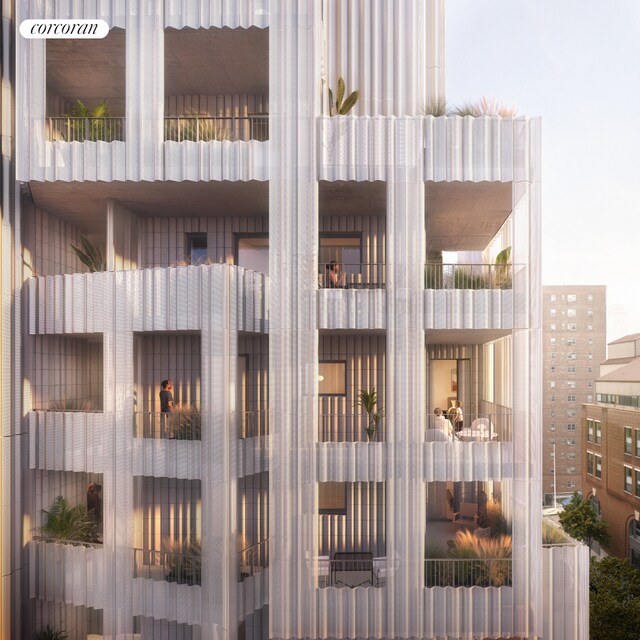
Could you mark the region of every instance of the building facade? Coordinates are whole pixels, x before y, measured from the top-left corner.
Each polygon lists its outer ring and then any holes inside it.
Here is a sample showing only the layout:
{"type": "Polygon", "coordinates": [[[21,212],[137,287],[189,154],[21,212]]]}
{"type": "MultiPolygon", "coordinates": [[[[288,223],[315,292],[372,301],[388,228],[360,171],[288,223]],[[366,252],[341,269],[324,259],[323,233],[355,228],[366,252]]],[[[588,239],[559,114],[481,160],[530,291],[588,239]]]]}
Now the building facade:
{"type": "Polygon", "coordinates": [[[22,342],[11,431],[18,442],[3,459],[3,473],[24,491],[3,502],[14,524],[5,619],[13,637],[30,638],[48,624],[78,638],[358,638],[587,637],[587,554],[583,546],[543,547],[541,530],[542,398],[542,311],[540,287],[539,122],[531,118],[419,116],[444,97],[444,1],[363,2],[270,0],[53,4],[32,0],[16,4],[16,25],[26,18],[100,18],[111,26],[105,40],[16,40],[16,177],[25,187],[14,207],[18,255],[13,328],[22,342]],[[434,408],[448,412],[458,433],[455,441],[436,437],[434,408]],[[349,115],[332,115],[343,102],[340,78],[360,96],[349,115]],[[176,405],[167,413],[159,395],[162,381],[176,405]],[[463,418],[452,420],[458,402],[463,418]]]}
{"type": "Polygon", "coordinates": [[[606,287],[593,285],[585,286],[543,286],[543,481],[544,501],[546,505],[553,505],[554,491],[558,500],[571,496],[573,492],[582,490],[580,413],[582,404],[593,402],[595,381],[599,374],[599,364],[606,358],[606,287]]]}
{"type": "Polygon", "coordinates": [[[607,523],[611,541],[608,551],[621,558],[628,558],[635,566],[640,567],[640,334],[631,334],[608,344],[608,357],[600,367],[600,376],[595,383],[595,402],[583,406],[582,424],[583,434],[583,471],[584,495],[591,499],[598,512],[607,523]]]}

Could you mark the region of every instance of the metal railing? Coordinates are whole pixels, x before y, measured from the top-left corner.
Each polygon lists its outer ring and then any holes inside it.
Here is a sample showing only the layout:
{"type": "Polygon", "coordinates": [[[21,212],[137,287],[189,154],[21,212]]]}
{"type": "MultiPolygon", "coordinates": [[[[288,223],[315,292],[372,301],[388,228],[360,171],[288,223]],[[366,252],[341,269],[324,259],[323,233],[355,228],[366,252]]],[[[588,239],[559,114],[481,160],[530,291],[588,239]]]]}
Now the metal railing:
{"type": "Polygon", "coordinates": [[[155,412],[134,412],[134,436],[138,438],[169,439],[178,440],[201,440],[201,414],[197,412],[174,411],[169,413],[155,412]]]}
{"type": "Polygon", "coordinates": [[[269,417],[267,409],[260,410],[240,412],[239,416],[238,437],[242,439],[269,435],[269,417]]]}
{"type": "Polygon", "coordinates": [[[269,566],[269,540],[265,539],[256,544],[246,548],[238,553],[239,569],[239,574],[241,582],[250,577],[259,573],[265,568],[269,566]]]}
{"type": "Polygon", "coordinates": [[[134,577],[150,579],[158,581],[165,581],[192,586],[201,584],[201,556],[193,554],[181,554],[159,551],[134,548],[134,577]]]}
{"type": "Polygon", "coordinates": [[[66,117],[47,117],[47,139],[51,141],[77,142],[94,141],[112,142],[125,140],[125,117],[66,117]]]}
{"type": "Polygon", "coordinates": [[[247,141],[251,140],[264,141],[269,140],[269,114],[260,115],[238,116],[207,116],[197,115],[165,117],[165,126],[164,133],[166,141],[174,141],[178,142],[185,141],[247,141]]]}
{"type": "Polygon", "coordinates": [[[511,289],[512,285],[514,265],[488,264],[453,264],[427,263],[425,270],[425,288],[430,289],[470,289],[474,290],[487,289],[511,289]]]}
{"type": "Polygon", "coordinates": [[[318,273],[319,273],[319,288],[377,289],[385,288],[385,280],[386,264],[382,263],[338,263],[337,270],[331,268],[331,263],[319,263],[318,273]]]}
{"type": "MultiPolygon", "coordinates": [[[[447,413],[442,415],[449,420],[453,428],[455,439],[474,442],[483,441],[491,441],[510,442],[512,438],[512,413],[500,412],[502,413],[486,413],[472,414],[464,413],[462,426],[454,421],[454,415],[447,413]]],[[[436,430],[437,418],[434,413],[427,415],[427,442],[431,431],[436,430]]]]}
{"type": "Polygon", "coordinates": [[[460,559],[425,559],[425,587],[470,587],[474,586],[487,587],[500,587],[512,585],[512,558],[460,559]]]}
{"type": "MultiPolygon", "coordinates": [[[[337,412],[335,413],[323,413],[319,415],[319,420],[318,439],[322,442],[368,442],[368,437],[366,429],[368,422],[368,418],[365,414],[361,415],[346,414],[337,412]]],[[[383,417],[379,423],[373,441],[380,442],[385,441],[385,418],[383,417]]]]}

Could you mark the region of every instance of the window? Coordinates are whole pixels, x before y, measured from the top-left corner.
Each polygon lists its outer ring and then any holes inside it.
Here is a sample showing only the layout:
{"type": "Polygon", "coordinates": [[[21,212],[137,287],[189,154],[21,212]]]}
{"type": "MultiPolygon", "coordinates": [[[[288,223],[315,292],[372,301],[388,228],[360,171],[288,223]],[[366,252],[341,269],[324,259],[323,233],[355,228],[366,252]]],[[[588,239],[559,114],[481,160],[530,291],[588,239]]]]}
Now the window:
{"type": "Polygon", "coordinates": [[[320,238],[319,259],[321,264],[327,265],[334,260],[340,264],[349,281],[354,280],[350,276],[363,275],[361,260],[361,238],[360,234],[350,235],[345,235],[321,234],[320,238]]]}
{"type": "Polygon", "coordinates": [[[575,474],[576,472],[576,467],[574,466],[568,466],[566,471],[567,471],[568,474],[575,474]]]}
{"type": "Polygon", "coordinates": [[[550,368],[550,372],[553,374],[555,374],[556,370],[556,367],[555,366],[551,366],[550,368]]]}
{"type": "Polygon", "coordinates": [[[556,429],[555,425],[553,425],[548,429],[552,432],[555,432],[556,430],[556,429]]]}
{"type": "Polygon", "coordinates": [[[590,452],[587,452],[587,474],[592,475],[593,475],[594,471],[594,454],[590,452]]]}
{"type": "Polygon", "coordinates": [[[640,429],[636,429],[635,432],[635,455],[636,457],[640,457],[640,429]]]}
{"type": "Polygon", "coordinates": [[[319,509],[319,513],[325,515],[346,515],[347,491],[347,487],[346,483],[338,482],[322,482],[318,484],[319,509]]]}
{"type": "Polygon", "coordinates": [[[587,326],[587,330],[590,331],[594,330],[593,329],[593,325],[592,324],[588,324],[587,326]]]}
{"type": "Polygon", "coordinates": [[[601,422],[599,421],[594,421],[595,431],[595,442],[596,444],[600,444],[602,435],[601,422]]]}
{"type": "Polygon", "coordinates": [[[269,242],[268,235],[264,234],[255,234],[253,235],[238,235],[236,239],[237,244],[236,249],[236,264],[260,273],[269,274],[269,242]]]}
{"type": "Polygon", "coordinates": [[[575,389],[576,387],[576,381],[567,381],[566,386],[568,387],[566,388],[575,389]]]}
{"type": "Polygon", "coordinates": [[[593,397],[590,393],[588,396],[587,394],[587,402],[590,403],[593,401],[593,397]]]}
{"type": "Polygon", "coordinates": [[[588,337],[587,341],[589,346],[593,345],[593,339],[592,337],[588,337]]]}
{"type": "Polygon", "coordinates": [[[568,294],[567,297],[567,302],[570,303],[574,303],[577,301],[577,297],[576,294],[568,294]]]}
{"type": "Polygon", "coordinates": [[[576,353],[574,352],[570,352],[568,353],[567,354],[567,359],[574,360],[576,359],[576,353]]]}
{"type": "Polygon", "coordinates": [[[590,351],[587,355],[587,357],[589,360],[593,359],[593,355],[590,351]]]}
{"type": "Polygon", "coordinates": [[[632,428],[628,427],[624,427],[624,451],[627,455],[632,453],[633,443],[632,432],[632,428]]]}
{"type": "Polygon", "coordinates": [[[566,486],[571,489],[573,489],[577,486],[576,485],[575,481],[567,481],[566,486]]]}
{"type": "Polygon", "coordinates": [[[567,445],[570,446],[575,446],[576,442],[577,441],[573,438],[569,438],[571,439],[567,439],[567,445]]]}
{"type": "Polygon", "coordinates": [[[594,421],[591,419],[587,419],[587,441],[589,442],[593,442],[594,440],[594,421]]]}
{"type": "Polygon", "coordinates": [[[568,338],[566,341],[567,346],[575,346],[576,344],[576,339],[574,338],[568,338]]]}
{"type": "Polygon", "coordinates": [[[556,302],[556,296],[555,294],[551,294],[550,297],[550,301],[552,302],[556,302]]]}
{"type": "Polygon", "coordinates": [[[555,400],[555,395],[551,395],[550,397],[550,401],[554,402],[555,400]]]}
{"type": "Polygon", "coordinates": [[[587,313],[588,317],[593,317],[594,313],[592,309],[588,309],[587,313]]]}
{"type": "Polygon", "coordinates": [[[576,454],[575,452],[571,452],[567,454],[567,458],[570,459],[576,459],[576,454]]]}
{"type": "Polygon", "coordinates": [[[551,317],[556,317],[556,309],[551,309],[550,312],[551,317]]]}
{"type": "Polygon", "coordinates": [[[571,308],[567,309],[567,317],[576,317],[576,309],[574,308],[571,308]]]}
{"type": "Polygon", "coordinates": [[[572,331],[576,331],[577,329],[577,324],[575,323],[568,323],[567,326],[567,330],[572,331]]]}
{"type": "Polygon", "coordinates": [[[207,261],[208,257],[207,242],[207,237],[206,233],[188,233],[186,236],[186,254],[189,264],[194,265],[200,265],[207,261]]]}
{"type": "Polygon", "coordinates": [[[628,493],[632,493],[632,475],[633,471],[630,467],[624,466],[624,491],[628,493]]]}
{"type": "Polygon", "coordinates": [[[570,402],[575,402],[576,400],[576,396],[574,395],[567,395],[567,401],[570,402]]]}
{"type": "Polygon", "coordinates": [[[640,497],[640,470],[636,469],[634,470],[635,480],[635,495],[636,497],[640,497]]]}
{"type": "Polygon", "coordinates": [[[574,423],[568,423],[567,426],[567,430],[570,431],[576,431],[576,424],[574,423]]]}
{"type": "Polygon", "coordinates": [[[576,371],[576,367],[574,366],[568,366],[567,368],[567,372],[570,373],[575,373],[576,371]]]}
{"type": "Polygon", "coordinates": [[[550,381],[550,388],[554,389],[556,385],[555,381],[550,381]]]}
{"type": "Polygon", "coordinates": [[[592,373],[592,366],[588,366],[587,368],[587,372],[590,373],[592,373]]]}
{"type": "Polygon", "coordinates": [[[574,418],[576,415],[576,410],[574,409],[568,409],[566,412],[567,417],[569,417],[574,418]]]}
{"type": "Polygon", "coordinates": [[[552,331],[556,331],[556,325],[555,323],[551,323],[550,326],[550,330],[552,331]]]}
{"type": "Polygon", "coordinates": [[[555,410],[551,410],[550,415],[553,418],[557,417],[556,416],[556,412],[555,410]]]}
{"type": "Polygon", "coordinates": [[[601,479],[602,475],[602,460],[601,456],[598,455],[594,455],[595,463],[595,477],[601,479]]]}
{"type": "Polygon", "coordinates": [[[346,361],[341,361],[335,362],[328,361],[319,363],[318,375],[319,385],[319,395],[346,395],[346,361]]]}
{"type": "Polygon", "coordinates": [[[587,387],[591,389],[593,387],[593,383],[590,379],[587,383],[587,387]]]}
{"type": "Polygon", "coordinates": [[[554,359],[556,358],[556,353],[554,352],[551,353],[551,358],[554,359]]]}
{"type": "Polygon", "coordinates": [[[550,340],[551,345],[555,345],[556,343],[556,339],[555,337],[551,337],[550,340]]]}

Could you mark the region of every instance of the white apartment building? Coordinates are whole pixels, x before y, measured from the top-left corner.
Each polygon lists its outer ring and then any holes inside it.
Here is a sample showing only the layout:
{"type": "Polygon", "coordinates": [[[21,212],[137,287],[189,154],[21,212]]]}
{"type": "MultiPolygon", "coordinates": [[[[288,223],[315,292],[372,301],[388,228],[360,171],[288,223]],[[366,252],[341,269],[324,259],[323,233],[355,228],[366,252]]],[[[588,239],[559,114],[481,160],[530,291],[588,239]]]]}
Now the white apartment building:
{"type": "Polygon", "coordinates": [[[11,375],[11,408],[3,408],[2,493],[2,638],[29,638],[48,625],[82,639],[339,638],[585,638],[588,633],[587,551],[580,546],[543,547],[541,528],[542,403],[540,245],[540,124],[536,119],[421,115],[444,96],[444,0],[103,0],[84,3],[29,0],[14,3],[13,26],[28,18],[104,19],[111,29],[104,40],[15,40],[15,155],[8,159],[22,188],[3,227],[3,345],[11,335],[13,365],[3,350],[2,376],[11,375]],[[89,484],[100,484],[102,518],[82,541],[55,530],[55,504],[85,505],[89,484]],[[434,407],[448,411],[458,401],[464,417],[454,442],[435,429],[434,407]],[[329,88],[337,98],[339,76],[360,97],[349,115],[331,115],[329,88]],[[91,273],[72,248],[87,239],[101,250],[105,264],[91,273]],[[368,418],[357,399],[376,390],[375,436],[368,442],[368,418]],[[171,379],[178,412],[162,415],[159,393],[163,379],[171,379]]]}

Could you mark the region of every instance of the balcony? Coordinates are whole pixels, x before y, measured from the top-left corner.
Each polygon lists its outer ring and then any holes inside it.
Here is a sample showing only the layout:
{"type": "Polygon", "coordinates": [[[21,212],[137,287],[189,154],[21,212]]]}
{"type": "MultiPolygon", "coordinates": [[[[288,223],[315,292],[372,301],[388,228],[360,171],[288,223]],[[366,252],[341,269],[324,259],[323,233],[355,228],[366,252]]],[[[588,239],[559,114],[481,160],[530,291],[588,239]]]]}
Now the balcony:
{"type": "Polygon", "coordinates": [[[239,571],[239,580],[241,582],[260,573],[269,566],[269,540],[265,539],[257,543],[240,551],[238,555],[239,571]]]}
{"type": "Polygon", "coordinates": [[[153,412],[134,412],[134,437],[141,438],[196,441],[201,440],[202,426],[202,421],[200,412],[196,410],[186,410],[180,409],[169,413],[153,412]]]}
{"type": "Polygon", "coordinates": [[[425,587],[508,587],[512,586],[512,558],[485,558],[481,559],[465,558],[461,559],[425,559],[425,587]]]}
{"type": "Polygon", "coordinates": [[[319,414],[319,422],[318,441],[323,442],[384,442],[386,438],[385,427],[386,420],[383,416],[379,422],[375,433],[370,439],[367,434],[368,418],[366,414],[347,414],[337,411],[333,412],[319,414]]]}
{"type": "Polygon", "coordinates": [[[238,438],[243,439],[261,437],[269,435],[269,413],[267,409],[262,410],[248,411],[241,411],[238,422],[238,438]]]}
{"type": "Polygon", "coordinates": [[[509,264],[455,264],[427,263],[425,270],[425,289],[445,289],[449,290],[458,289],[472,290],[493,289],[512,289],[512,279],[513,271],[523,267],[509,264]]]}
{"type": "Polygon", "coordinates": [[[199,586],[201,582],[201,556],[199,543],[183,544],[185,552],[181,553],[134,548],[134,578],[141,578],[167,582],[190,586],[199,586]]]}
{"type": "Polygon", "coordinates": [[[209,142],[213,141],[224,142],[248,141],[254,140],[263,142],[269,140],[269,119],[268,114],[245,116],[214,116],[200,115],[165,117],[164,135],[166,141],[181,142],[185,141],[198,142],[209,142]]]}

